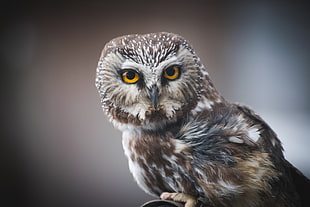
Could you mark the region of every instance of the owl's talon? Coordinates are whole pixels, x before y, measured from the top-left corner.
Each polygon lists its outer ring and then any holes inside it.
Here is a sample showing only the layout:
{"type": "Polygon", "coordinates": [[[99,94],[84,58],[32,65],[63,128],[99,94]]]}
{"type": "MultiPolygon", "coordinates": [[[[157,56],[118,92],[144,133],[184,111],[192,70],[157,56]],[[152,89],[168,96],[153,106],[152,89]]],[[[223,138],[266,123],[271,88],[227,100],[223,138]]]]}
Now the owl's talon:
{"type": "Polygon", "coordinates": [[[196,198],[192,196],[182,193],[171,193],[165,192],[161,194],[160,198],[163,200],[172,200],[176,202],[183,202],[185,203],[184,207],[195,207],[197,202],[196,198]]]}

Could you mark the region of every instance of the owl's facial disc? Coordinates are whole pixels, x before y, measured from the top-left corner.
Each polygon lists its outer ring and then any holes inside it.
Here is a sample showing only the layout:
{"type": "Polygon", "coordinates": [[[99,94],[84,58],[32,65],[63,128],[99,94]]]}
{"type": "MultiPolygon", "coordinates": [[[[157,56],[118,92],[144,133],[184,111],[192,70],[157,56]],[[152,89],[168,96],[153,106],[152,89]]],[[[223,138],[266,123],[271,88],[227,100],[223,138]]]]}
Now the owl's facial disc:
{"type": "Polygon", "coordinates": [[[147,126],[151,123],[160,125],[171,121],[176,121],[188,113],[196,106],[201,92],[202,68],[199,60],[190,46],[182,37],[167,33],[156,33],[144,35],[129,35],[111,40],[104,48],[102,55],[98,64],[96,85],[101,96],[101,101],[107,115],[112,119],[114,123],[129,124],[143,126],[147,126]]]}

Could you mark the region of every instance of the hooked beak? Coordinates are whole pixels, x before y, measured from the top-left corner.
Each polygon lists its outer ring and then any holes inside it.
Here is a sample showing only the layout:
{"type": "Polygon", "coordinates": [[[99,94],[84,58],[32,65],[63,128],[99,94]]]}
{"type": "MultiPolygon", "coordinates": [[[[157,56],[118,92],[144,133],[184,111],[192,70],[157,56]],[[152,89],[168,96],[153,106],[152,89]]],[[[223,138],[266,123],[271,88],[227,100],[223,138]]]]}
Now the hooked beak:
{"type": "Polygon", "coordinates": [[[157,109],[158,107],[158,101],[159,91],[157,86],[155,85],[153,85],[149,90],[149,99],[150,99],[152,103],[154,108],[157,109]]]}

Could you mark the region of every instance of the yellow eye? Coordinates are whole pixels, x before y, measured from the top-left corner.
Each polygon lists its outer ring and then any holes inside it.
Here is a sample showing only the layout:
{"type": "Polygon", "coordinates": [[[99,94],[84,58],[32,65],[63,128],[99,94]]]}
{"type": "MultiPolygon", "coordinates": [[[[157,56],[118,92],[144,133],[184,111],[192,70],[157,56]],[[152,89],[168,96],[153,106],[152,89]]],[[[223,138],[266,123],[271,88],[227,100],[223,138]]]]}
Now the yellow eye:
{"type": "Polygon", "coordinates": [[[132,70],[124,70],[124,72],[123,70],[121,74],[122,76],[122,80],[126,83],[133,84],[137,82],[140,78],[140,76],[136,71],[132,70]]]}
{"type": "Polygon", "coordinates": [[[165,75],[163,76],[169,80],[174,80],[178,78],[180,74],[180,68],[177,66],[172,66],[170,67],[169,67],[165,70],[163,75],[165,75]]]}

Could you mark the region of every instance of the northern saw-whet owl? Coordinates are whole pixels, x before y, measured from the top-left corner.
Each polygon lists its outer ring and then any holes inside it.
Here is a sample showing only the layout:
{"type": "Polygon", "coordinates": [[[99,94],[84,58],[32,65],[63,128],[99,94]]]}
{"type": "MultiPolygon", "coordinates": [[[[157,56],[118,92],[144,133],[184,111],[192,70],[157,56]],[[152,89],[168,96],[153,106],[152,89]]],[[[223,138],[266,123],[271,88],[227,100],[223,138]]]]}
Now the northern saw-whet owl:
{"type": "Polygon", "coordinates": [[[202,206],[233,207],[283,206],[291,207],[309,205],[309,180],[286,160],[283,155],[281,143],[272,129],[254,112],[246,106],[231,103],[223,98],[215,88],[210,79],[207,71],[189,43],[182,37],[175,34],[162,32],[140,35],[136,34],[119,37],[112,40],[105,45],[98,64],[96,80],[96,86],[99,92],[103,109],[114,126],[123,132],[122,141],[125,153],[128,158],[130,170],[139,186],[148,193],[166,200],[184,202],[186,207],[202,206]]]}

